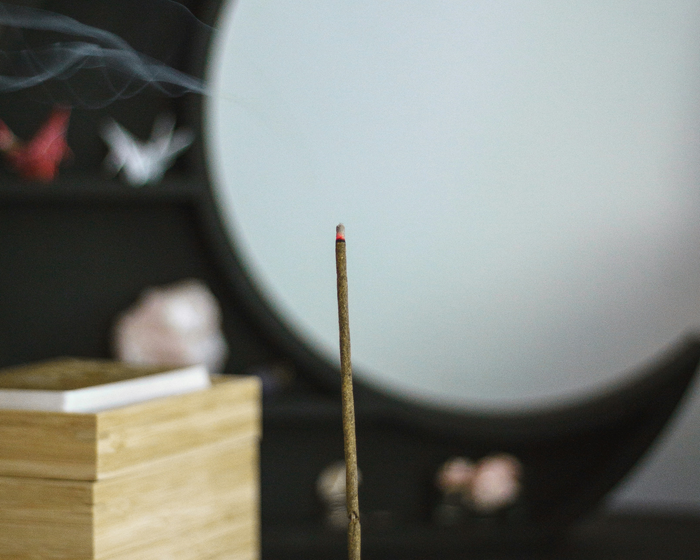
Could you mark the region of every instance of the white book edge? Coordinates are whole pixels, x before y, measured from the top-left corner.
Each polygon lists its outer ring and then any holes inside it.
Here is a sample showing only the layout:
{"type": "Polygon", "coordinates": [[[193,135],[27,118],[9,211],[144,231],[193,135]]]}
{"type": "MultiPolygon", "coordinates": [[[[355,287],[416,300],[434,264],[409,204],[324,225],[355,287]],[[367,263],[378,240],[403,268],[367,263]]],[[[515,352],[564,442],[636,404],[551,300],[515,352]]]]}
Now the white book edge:
{"type": "Polygon", "coordinates": [[[134,378],[73,390],[61,391],[22,389],[0,389],[0,409],[47,411],[82,413],[95,412],[168,396],[172,396],[206,389],[212,386],[207,368],[203,364],[134,378]]]}

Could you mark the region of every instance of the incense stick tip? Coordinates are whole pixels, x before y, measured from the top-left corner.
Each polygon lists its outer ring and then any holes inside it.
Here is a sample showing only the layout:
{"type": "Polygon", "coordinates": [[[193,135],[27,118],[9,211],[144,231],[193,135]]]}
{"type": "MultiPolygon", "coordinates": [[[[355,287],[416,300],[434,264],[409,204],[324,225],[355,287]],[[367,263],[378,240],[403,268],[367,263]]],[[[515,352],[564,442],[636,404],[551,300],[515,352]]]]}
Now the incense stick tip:
{"type": "Polygon", "coordinates": [[[345,228],[343,224],[339,224],[336,228],[336,240],[340,240],[344,241],[345,239],[345,228]]]}

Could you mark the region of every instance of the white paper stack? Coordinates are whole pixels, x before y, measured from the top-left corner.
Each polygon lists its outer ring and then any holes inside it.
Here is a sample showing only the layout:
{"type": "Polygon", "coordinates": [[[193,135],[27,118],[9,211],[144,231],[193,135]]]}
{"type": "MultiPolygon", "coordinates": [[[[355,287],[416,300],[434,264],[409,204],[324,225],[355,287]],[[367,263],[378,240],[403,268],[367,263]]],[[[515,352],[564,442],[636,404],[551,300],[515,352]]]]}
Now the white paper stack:
{"type": "Polygon", "coordinates": [[[204,364],[179,368],[128,365],[123,363],[104,360],[91,360],[71,358],[61,358],[39,363],[0,370],[0,408],[5,409],[72,412],[76,413],[93,412],[113,408],[157,398],[186,393],[209,388],[211,384],[209,373],[204,364]]]}

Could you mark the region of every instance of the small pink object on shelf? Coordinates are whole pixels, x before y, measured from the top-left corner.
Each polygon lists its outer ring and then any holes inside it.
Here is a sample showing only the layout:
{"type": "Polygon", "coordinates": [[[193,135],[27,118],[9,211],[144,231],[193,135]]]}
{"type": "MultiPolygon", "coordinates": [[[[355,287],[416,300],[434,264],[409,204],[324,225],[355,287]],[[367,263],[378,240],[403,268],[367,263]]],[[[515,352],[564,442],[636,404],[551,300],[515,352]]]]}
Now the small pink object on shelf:
{"type": "Polygon", "coordinates": [[[435,481],[436,487],[441,491],[441,499],[435,510],[435,520],[442,525],[455,525],[463,521],[471,514],[484,515],[495,515],[516,503],[520,497],[522,489],[522,465],[517,458],[506,453],[498,453],[484,457],[476,462],[466,457],[454,457],[444,462],[437,471],[435,481]]]}
{"type": "Polygon", "coordinates": [[[179,366],[205,364],[211,373],[221,373],[228,351],[228,346],[221,329],[221,313],[219,303],[206,285],[198,280],[185,280],[175,284],[147,289],[135,304],[117,319],[114,331],[114,344],[116,356],[121,361],[136,364],[165,365],[179,366]]]}
{"type": "Polygon", "coordinates": [[[477,463],[471,489],[471,505],[475,510],[485,513],[492,513],[513,504],[519,497],[521,490],[521,474],[522,468],[519,461],[513,456],[506,454],[498,454],[483,458],[477,463]]]}
{"type": "Polygon", "coordinates": [[[445,462],[438,471],[436,478],[436,485],[444,494],[462,494],[469,493],[475,475],[476,469],[473,462],[463,457],[455,457],[445,462]]]}

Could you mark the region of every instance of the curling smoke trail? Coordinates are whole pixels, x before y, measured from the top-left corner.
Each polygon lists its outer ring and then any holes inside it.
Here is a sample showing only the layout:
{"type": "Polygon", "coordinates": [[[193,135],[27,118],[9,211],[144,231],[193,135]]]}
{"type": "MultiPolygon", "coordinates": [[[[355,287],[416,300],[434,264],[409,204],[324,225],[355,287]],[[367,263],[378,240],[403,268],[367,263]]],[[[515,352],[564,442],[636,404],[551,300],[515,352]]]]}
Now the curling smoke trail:
{"type": "MultiPolygon", "coordinates": [[[[190,92],[207,94],[207,88],[203,81],[169,66],[138,51],[116,34],[84,24],[70,17],[37,9],[8,5],[0,2],[0,25],[20,30],[44,31],[63,35],[66,39],[39,47],[0,51],[2,70],[0,77],[0,92],[12,92],[36,86],[55,79],[66,82],[82,70],[97,70],[109,93],[98,103],[103,106],[116,100],[134,96],[147,87],[155,88],[165,95],[174,96],[190,92]]],[[[175,6],[209,33],[211,29],[203,24],[181,5],[171,2],[175,6]]]]}

